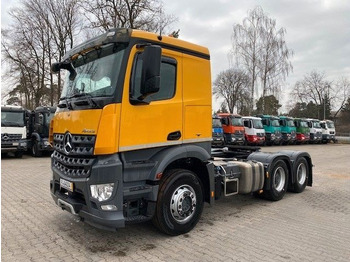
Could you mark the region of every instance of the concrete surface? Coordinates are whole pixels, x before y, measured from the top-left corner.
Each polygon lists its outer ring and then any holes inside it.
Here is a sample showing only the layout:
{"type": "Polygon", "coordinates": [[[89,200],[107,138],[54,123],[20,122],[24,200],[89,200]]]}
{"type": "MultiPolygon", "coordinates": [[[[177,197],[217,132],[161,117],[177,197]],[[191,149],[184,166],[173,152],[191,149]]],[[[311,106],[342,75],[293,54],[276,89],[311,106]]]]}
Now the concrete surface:
{"type": "Polygon", "coordinates": [[[116,232],[108,232],[96,229],[81,222],[72,215],[58,208],[54,203],[49,192],[49,182],[51,174],[49,157],[35,158],[24,156],[22,160],[10,157],[2,159],[1,164],[1,257],[2,261],[270,261],[350,261],[350,144],[329,144],[327,145],[308,145],[281,147],[265,147],[262,151],[275,151],[287,149],[307,151],[311,154],[314,164],[314,185],[300,194],[289,193],[279,202],[270,202],[249,196],[234,196],[219,201],[213,206],[206,205],[199,224],[189,233],[181,236],[171,237],[158,232],[151,223],[131,225],[116,232]]]}

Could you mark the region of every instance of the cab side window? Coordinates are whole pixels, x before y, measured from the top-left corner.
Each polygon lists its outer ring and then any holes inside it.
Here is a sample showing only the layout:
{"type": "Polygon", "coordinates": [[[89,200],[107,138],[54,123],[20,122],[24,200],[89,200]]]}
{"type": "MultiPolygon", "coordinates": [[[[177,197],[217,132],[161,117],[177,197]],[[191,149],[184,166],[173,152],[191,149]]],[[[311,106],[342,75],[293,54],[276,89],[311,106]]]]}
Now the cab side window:
{"type": "MultiPolygon", "coordinates": [[[[176,71],[177,63],[175,59],[167,57],[162,57],[161,65],[160,70],[160,91],[147,97],[147,101],[155,101],[171,99],[175,95],[176,85],[176,71]]],[[[141,78],[143,62],[142,57],[142,52],[136,55],[133,67],[131,79],[130,96],[135,99],[141,96],[140,90],[141,88],[141,78]]]]}

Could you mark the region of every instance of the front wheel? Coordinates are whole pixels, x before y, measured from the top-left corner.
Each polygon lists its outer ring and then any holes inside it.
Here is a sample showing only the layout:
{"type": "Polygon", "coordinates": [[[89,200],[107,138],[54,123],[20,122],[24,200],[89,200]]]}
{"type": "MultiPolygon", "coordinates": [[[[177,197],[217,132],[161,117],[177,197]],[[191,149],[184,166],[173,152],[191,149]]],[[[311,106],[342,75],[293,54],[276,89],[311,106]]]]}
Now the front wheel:
{"type": "Polygon", "coordinates": [[[200,182],[195,174],[191,171],[180,169],[175,169],[166,172],[164,180],[161,183],[159,191],[155,214],[153,218],[153,223],[163,232],[170,235],[178,235],[186,233],[193,229],[199,220],[203,209],[203,194],[200,182]]]}
{"type": "Polygon", "coordinates": [[[287,190],[288,186],[288,173],[289,175],[287,164],[282,160],[278,160],[273,166],[272,171],[270,174],[270,181],[269,179],[270,186],[270,190],[268,190],[264,191],[264,195],[267,199],[275,201],[281,200],[284,196],[287,190]]]}
{"type": "Polygon", "coordinates": [[[39,145],[37,140],[34,140],[32,144],[32,154],[34,157],[38,157],[42,156],[42,152],[39,149],[39,145]]]}

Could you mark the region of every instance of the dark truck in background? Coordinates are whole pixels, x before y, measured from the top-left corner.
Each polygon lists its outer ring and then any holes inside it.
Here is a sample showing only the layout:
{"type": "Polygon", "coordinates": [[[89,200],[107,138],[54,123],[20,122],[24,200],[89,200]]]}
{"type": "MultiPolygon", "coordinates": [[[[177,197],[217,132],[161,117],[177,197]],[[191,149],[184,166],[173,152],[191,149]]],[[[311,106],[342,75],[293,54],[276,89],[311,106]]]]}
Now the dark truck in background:
{"type": "Polygon", "coordinates": [[[53,148],[48,139],[49,135],[50,122],[56,110],[56,107],[47,107],[41,106],[32,111],[28,112],[29,116],[27,120],[27,145],[28,149],[34,157],[40,157],[45,152],[52,152],[53,148]]]}

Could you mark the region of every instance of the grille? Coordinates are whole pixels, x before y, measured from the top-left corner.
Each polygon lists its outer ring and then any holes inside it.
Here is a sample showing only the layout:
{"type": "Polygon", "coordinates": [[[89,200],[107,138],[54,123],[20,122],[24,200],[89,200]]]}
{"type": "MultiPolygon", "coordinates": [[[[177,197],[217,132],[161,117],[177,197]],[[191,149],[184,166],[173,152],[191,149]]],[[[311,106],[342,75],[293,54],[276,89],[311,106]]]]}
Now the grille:
{"type": "Polygon", "coordinates": [[[65,149],[64,140],[65,134],[54,134],[54,144],[53,163],[53,167],[58,171],[68,177],[77,178],[85,178],[89,177],[91,172],[91,168],[93,164],[95,159],[93,155],[95,140],[96,136],[76,135],[72,135],[70,143],[70,150],[68,153],[65,149]]]}
{"type": "Polygon", "coordinates": [[[234,136],[237,137],[243,137],[244,135],[243,136],[243,131],[235,131],[234,136]]]}
{"type": "Polygon", "coordinates": [[[15,142],[21,139],[22,137],[22,135],[20,134],[9,134],[3,133],[5,134],[1,134],[1,141],[4,142],[15,142]]]}

